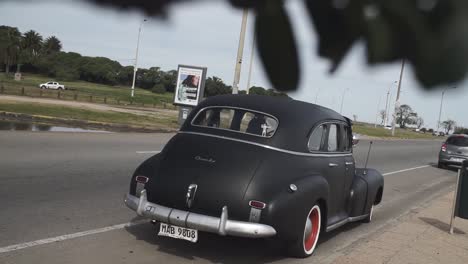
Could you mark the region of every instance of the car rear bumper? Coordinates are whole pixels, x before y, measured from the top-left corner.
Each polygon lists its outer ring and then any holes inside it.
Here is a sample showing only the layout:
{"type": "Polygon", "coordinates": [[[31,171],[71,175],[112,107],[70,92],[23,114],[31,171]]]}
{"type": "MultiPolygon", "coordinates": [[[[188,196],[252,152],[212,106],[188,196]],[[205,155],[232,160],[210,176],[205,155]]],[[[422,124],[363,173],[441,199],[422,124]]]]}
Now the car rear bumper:
{"type": "Polygon", "coordinates": [[[276,236],[276,231],[273,227],[266,225],[257,223],[237,221],[228,219],[228,211],[227,206],[223,206],[220,218],[175,209],[152,203],[147,201],[146,190],[143,190],[139,198],[130,194],[126,194],[124,201],[129,208],[137,212],[138,215],[169,224],[198,230],[206,232],[215,233],[221,235],[228,235],[240,237],[255,238],[261,238],[276,236]]]}
{"type": "Polygon", "coordinates": [[[443,153],[440,153],[439,156],[439,163],[441,163],[450,166],[461,167],[462,164],[464,160],[468,159],[468,157],[467,156],[455,155],[443,153]]]}

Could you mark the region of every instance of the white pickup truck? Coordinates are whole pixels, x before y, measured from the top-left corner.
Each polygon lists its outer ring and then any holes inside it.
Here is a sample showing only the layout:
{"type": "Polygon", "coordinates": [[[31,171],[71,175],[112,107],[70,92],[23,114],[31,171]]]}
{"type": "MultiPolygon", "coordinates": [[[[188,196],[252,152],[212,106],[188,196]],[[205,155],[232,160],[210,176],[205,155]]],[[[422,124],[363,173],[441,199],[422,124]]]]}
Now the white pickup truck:
{"type": "Polygon", "coordinates": [[[49,82],[41,84],[38,86],[42,89],[49,89],[64,90],[66,89],[65,86],[60,84],[56,82],[49,82]]]}

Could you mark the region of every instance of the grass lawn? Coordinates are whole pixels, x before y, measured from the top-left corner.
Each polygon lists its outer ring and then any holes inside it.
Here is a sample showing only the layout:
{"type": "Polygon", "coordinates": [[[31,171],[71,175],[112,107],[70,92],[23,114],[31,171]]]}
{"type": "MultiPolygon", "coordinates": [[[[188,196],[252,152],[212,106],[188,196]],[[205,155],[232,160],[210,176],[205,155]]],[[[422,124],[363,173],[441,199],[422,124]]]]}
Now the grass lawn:
{"type": "Polygon", "coordinates": [[[353,132],[360,134],[374,137],[387,138],[396,138],[419,139],[440,139],[440,137],[436,137],[431,135],[431,133],[420,133],[405,129],[396,128],[394,137],[392,137],[392,131],[379,127],[376,128],[372,125],[357,123],[353,125],[353,132]]]}
{"type": "MultiPolygon", "coordinates": [[[[131,88],[129,87],[104,85],[82,81],[69,82],[58,80],[41,75],[29,74],[23,74],[23,81],[15,81],[12,75],[7,75],[4,73],[0,73],[0,85],[3,84],[6,94],[12,94],[21,95],[21,90],[24,86],[26,95],[35,97],[40,95],[40,90],[38,85],[50,81],[57,81],[62,84],[69,90],[61,91],[61,98],[73,100],[76,93],[79,101],[86,101],[90,100],[90,96],[94,96],[91,100],[95,102],[103,103],[106,96],[107,98],[107,103],[116,103],[118,99],[122,103],[131,101],[131,95],[130,97],[131,88]]],[[[171,104],[173,100],[173,93],[156,94],[144,89],[136,88],[133,100],[134,104],[161,105],[164,103],[171,104]]],[[[56,98],[58,95],[57,91],[53,90],[43,90],[42,96],[56,98]]]]}
{"type": "Polygon", "coordinates": [[[146,116],[129,113],[124,113],[108,111],[104,111],[85,109],[74,107],[51,105],[47,104],[33,103],[5,102],[0,102],[0,111],[10,112],[31,115],[36,115],[50,117],[79,120],[90,121],[114,124],[128,125],[139,128],[166,129],[174,129],[178,127],[176,118],[157,114],[146,116]]]}

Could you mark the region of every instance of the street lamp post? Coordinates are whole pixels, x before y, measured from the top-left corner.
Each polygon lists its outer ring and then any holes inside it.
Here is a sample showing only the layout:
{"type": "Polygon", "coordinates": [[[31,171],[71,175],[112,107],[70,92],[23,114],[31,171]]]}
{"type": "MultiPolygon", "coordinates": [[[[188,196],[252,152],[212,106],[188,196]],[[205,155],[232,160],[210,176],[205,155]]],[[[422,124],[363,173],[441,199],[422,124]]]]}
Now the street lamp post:
{"type": "Polygon", "coordinates": [[[137,68],[139,49],[140,40],[141,32],[143,24],[143,23],[147,21],[147,19],[144,19],[141,23],[139,29],[138,37],[137,42],[136,53],[134,67],[134,71],[132,84],[131,93],[131,97],[134,97],[134,93],[135,87],[137,68]]]}
{"type": "Polygon", "coordinates": [[[238,88],[240,80],[242,61],[244,46],[245,39],[246,29],[248,14],[248,9],[244,9],[243,11],[243,15],[242,19],[240,36],[237,56],[236,63],[235,72],[233,84],[233,88],[232,93],[234,94],[238,94],[238,88]]]}
{"type": "Polygon", "coordinates": [[[349,89],[350,88],[345,88],[347,89],[344,89],[342,96],[340,111],[340,114],[342,114],[343,107],[344,103],[345,94],[349,89]]]}
{"type": "Polygon", "coordinates": [[[251,78],[252,74],[253,60],[254,60],[255,48],[256,34],[254,31],[253,37],[251,49],[250,63],[249,70],[248,79],[247,84],[246,93],[249,94],[250,88],[251,78]]]}

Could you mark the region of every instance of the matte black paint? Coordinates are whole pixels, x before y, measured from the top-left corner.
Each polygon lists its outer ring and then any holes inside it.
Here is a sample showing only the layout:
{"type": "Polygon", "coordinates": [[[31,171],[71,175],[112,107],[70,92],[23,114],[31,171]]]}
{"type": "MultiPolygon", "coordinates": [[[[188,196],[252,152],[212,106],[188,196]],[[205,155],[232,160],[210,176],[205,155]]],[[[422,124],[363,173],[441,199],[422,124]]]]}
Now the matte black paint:
{"type": "MultiPolygon", "coordinates": [[[[254,200],[265,202],[267,206],[262,212],[260,222],[273,226],[276,230],[279,238],[289,241],[297,239],[298,234],[302,234],[306,215],[315,203],[320,203],[322,211],[323,229],[350,217],[361,216],[369,213],[372,205],[380,202],[384,184],[383,176],[375,170],[368,169],[366,174],[363,169],[354,169],[354,157],[343,155],[339,157],[295,155],[235,140],[241,140],[296,152],[309,153],[307,145],[308,137],[316,126],[326,121],[343,125],[351,125],[350,120],[329,109],[315,105],[290,99],[259,96],[225,95],[207,99],[194,109],[181,129],[182,132],[194,132],[206,134],[202,135],[179,133],[170,140],[161,153],[147,160],[136,171],[131,183],[130,194],[135,192],[135,176],[140,175],[149,176],[150,180],[146,186],[149,201],[178,209],[219,217],[223,206],[228,206],[230,219],[248,221],[250,209],[248,202],[254,200]],[[279,126],[273,138],[264,138],[230,131],[192,126],[191,121],[199,110],[211,106],[226,106],[239,107],[266,113],[278,118],[279,126]],[[187,207],[185,198],[189,184],[197,184],[198,188],[192,209],[187,207]],[[295,184],[298,189],[295,193],[289,190],[289,184],[295,184]],[[338,167],[329,167],[330,163],[338,164],[338,167]],[[211,160],[216,162],[207,162],[202,160],[211,160]]],[[[335,154],[352,154],[340,148],[340,152],[335,154]]]]}

